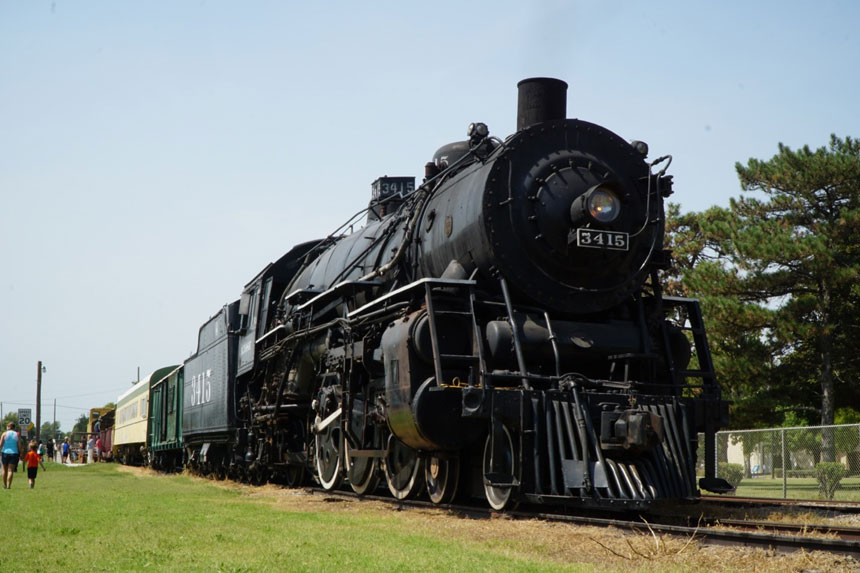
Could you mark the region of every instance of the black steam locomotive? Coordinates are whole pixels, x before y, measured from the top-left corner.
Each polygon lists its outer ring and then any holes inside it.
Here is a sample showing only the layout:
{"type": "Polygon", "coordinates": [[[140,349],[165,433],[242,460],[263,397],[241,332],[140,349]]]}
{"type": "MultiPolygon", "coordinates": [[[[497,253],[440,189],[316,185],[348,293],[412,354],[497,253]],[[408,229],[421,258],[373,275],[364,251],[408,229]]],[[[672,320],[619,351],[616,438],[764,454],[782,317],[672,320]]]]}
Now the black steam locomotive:
{"type": "MultiPolygon", "coordinates": [[[[296,486],[310,475],[325,489],[347,484],[359,494],[374,491],[382,480],[399,500],[425,492],[434,503],[448,503],[458,494],[482,496],[497,510],[517,501],[639,508],[660,500],[695,498],[699,487],[718,492],[729,486],[715,477],[713,438],[727,411],[714,375],[697,301],[663,296],[658,273],[670,263],[663,245],[663,199],[673,191],[671,177],[665,174],[668,156],[648,162],[646,144],[626,141],[599,125],[566,118],[566,83],[537,77],[519,82],[518,131],[503,141],[491,136],[483,123],[469,125],[468,140],[443,146],[426,166],[423,184],[416,186],[412,177],[383,177],[374,182],[369,206],[332,236],[296,246],[250,281],[239,298],[201,327],[198,351],[172,380],[185,390],[170,399],[182,403],[182,459],[197,470],[257,481],[277,479],[296,486]],[[704,478],[697,481],[697,432],[705,432],[704,478]],[[342,232],[366,214],[366,222],[357,232],[342,232]]],[[[168,451],[151,442],[150,457],[158,462],[168,451]]],[[[151,398],[152,407],[167,410],[166,379],[164,396],[151,398]]],[[[153,423],[151,438],[165,433],[153,423]]]]}

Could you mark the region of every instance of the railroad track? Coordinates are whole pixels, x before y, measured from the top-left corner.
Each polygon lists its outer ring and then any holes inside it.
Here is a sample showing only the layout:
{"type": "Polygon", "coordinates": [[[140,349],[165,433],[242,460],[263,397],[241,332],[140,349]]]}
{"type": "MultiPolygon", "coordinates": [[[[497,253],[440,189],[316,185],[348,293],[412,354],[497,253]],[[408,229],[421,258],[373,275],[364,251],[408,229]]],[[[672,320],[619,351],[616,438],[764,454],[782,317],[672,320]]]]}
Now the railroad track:
{"type": "Polygon", "coordinates": [[[791,523],[726,519],[718,519],[713,525],[719,525],[741,529],[796,535],[805,535],[811,533],[833,536],[838,539],[860,541],[860,528],[818,524],[814,525],[791,523]]]}
{"type": "Polygon", "coordinates": [[[703,495],[700,498],[702,504],[715,504],[723,506],[733,505],[754,507],[759,506],[779,506],[814,509],[821,509],[835,511],[842,513],[860,513],[860,502],[840,502],[809,500],[747,497],[703,495]]]}
{"type": "MultiPolygon", "coordinates": [[[[648,532],[686,537],[712,544],[763,548],[784,552],[803,550],[808,551],[824,551],[860,557],[860,528],[839,527],[826,525],[805,525],[710,518],[703,518],[700,525],[694,527],[674,524],[649,521],[575,515],[538,511],[517,511],[504,511],[505,516],[516,519],[533,519],[603,527],[613,527],[641,532],[648,532]],[[821,534],[830,535],[824,538],[821,534]]],[[[315,494],[359,500],[376,501],[397,507],[433,508],[464,516],[489,518],[500,514],[490,509],[471,505],[454,504],[440,505],[420,500],[395,500],[389,497],[370,495],[359,496],[353,492],[343,491],[330,491],[314,487],[306,490],[315,494]]]]}
{"type": "MultiPolygon", "coordinates": [[[[757,522],[745,522],[741,520],[734,520],[733,526],[741,529],[721,529],[713,525],[700,526],[696,527],[638,521],[561,515],[551,513],[523,514],[519,516],[514,512],[515,517],[543,519],[581,524],[603,526],[612,526],[639,531],[651,531],[658,533],[682,536],[688,538],[692,537],[706,543],[725,545],[763,548],[785,552],[801,550],[810,551],[824,551],[855,556],[860,556],[860,542],[855,538],[827,538],[807,535],[811,532],[828,531],[833,533],[837,529],[852,529],[851,535],[857,535],[860,531],[855,528],[834,528],[827,526],[807,526],[805,530],[798,528],[791,530],[797,535],[784,535],[789,528],[778,530],[782,533],[769,533],[762,531],[757,522]]],[[[715,524],[729,526],[726,522],[715,520],[715,524]]],[[[782,524],[788,526],[793,524],[782,524]]]]}

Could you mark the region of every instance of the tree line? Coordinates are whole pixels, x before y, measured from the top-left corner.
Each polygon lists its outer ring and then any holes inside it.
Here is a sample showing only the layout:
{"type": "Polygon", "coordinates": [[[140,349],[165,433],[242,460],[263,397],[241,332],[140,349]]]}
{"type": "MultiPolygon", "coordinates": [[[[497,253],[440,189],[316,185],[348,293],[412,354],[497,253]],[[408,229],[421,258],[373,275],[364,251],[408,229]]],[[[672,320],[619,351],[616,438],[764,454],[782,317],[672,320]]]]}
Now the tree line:
{"type": "MultiPolygon", "coordinates": [[[[666,294],[699,298],[703,307],[714,364],[725,397],[731,401],[730,429],[860,422],[860,350],[860,279],[860,141],[832,136],[828,145],[812,150],[808,146],[795,150],[779,143],[778,152],[769,160],[752,159],[735,165],[743,195],[732,199],[728,207],[713,207],[702,212],[681,213],[677,204],[667,207],[667,238],[675,263],[667,278],[666,294]]],[[[834,460],[833,432],[822,433],[822,459],[834,460]]]]}

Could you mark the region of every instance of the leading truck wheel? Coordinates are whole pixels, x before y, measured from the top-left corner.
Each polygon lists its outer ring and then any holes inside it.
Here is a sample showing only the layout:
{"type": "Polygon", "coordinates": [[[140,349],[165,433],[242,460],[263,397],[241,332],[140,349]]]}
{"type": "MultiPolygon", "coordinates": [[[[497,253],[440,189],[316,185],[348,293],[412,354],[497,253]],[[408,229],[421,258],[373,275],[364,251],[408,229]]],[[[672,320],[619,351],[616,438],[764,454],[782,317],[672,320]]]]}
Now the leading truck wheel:
{"type": "Polygon", "coordinates": [[[484,447],[482,468],[484,489],[486,498],[491,508],[498,511],[502,511],[509,505],[513,489],[511,485],[495,485],[488,480],[488,476],[496,478],[504,476],[505,481],[513,481],[515,474],[515,452],[512,439],[507,428],[503,427],[502,442],[494,448],[492,431],[488,436],[484,447]],[[494,459],[494,449],[496,457],[501,455],[500,459],[494,459]]]}
{"type": "Polygon", "coordinates": [[[305,476],[305,467],[300,465],[289,465],[284,472],[284,481],[288,487],[298,487],[303,485],[305,476]]]}

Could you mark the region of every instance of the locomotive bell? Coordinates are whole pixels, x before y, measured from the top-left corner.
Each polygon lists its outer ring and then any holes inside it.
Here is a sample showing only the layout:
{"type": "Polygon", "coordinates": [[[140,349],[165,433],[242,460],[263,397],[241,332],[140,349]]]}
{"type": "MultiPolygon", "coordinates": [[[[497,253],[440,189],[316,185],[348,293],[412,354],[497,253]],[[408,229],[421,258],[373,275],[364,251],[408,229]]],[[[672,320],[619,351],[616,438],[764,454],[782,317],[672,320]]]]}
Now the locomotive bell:
{"type": "Polygon", "coordinates": [[[630,142],[632,146],[643,158],[648,156],[649,147],[646,142],[639,140],[634,140],[630,142]]]}

